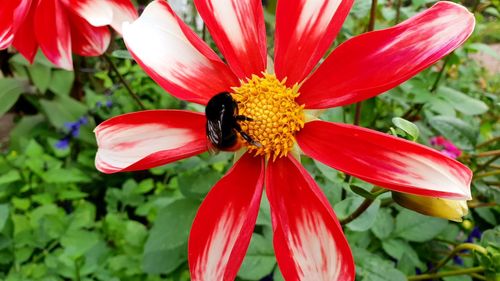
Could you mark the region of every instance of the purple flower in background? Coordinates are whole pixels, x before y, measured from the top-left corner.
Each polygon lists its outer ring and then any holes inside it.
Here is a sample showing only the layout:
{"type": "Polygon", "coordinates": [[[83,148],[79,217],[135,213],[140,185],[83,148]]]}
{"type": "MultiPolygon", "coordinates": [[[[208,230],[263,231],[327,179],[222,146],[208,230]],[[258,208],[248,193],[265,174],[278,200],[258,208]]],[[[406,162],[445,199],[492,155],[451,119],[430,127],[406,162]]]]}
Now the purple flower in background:
{"type": "Polygon", "coordinates": [[[464,265],[464,261],[463,260],[460,256],[456,255],[453,258],[453,262],[458,265],[464,265]]]}
{"type": "Polygon", "coordinates": [[[69,137],[65,137],[65,138],[59,140],[55,145],[55,147],[58,149],[62,149],[60,150],[68,148],[70,139],[69,137]]]}
{"type": "Polygon", "coordinates": [[[454,159],[458,158],[461,155],[462,151],[455,146],[452,142],[441,136],[435,136],[437,137],[432,137],[430,140],[430,144],[440,150],[442,154],[454,159]]]}
{"type": "Polygon", "coordinates": [[[470,243],[473,242],[474,239],[478,239],[479,240],[481,238],[482,234],[481,230],[477,227],[474,227],[470,234],[469,235],[466,240],[466,242],[470,243]]]}

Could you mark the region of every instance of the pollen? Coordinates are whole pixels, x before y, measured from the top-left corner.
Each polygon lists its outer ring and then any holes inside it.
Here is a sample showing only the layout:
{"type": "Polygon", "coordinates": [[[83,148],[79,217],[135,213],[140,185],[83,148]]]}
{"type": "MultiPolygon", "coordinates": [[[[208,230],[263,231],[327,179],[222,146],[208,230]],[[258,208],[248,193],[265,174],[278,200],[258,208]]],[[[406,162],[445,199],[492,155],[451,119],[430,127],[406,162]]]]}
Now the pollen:
{"type": "Polygon", "coordinates": [[[304,106],[298,104],[295,100],[299,94],[297,84],[292,87],[287,87],[285,84],[286,80],[281,81],[277,79],[275,75],[264,73],[262,77],[254,75],[239,87],[233,88],[233,99],[237,102],[238,108],[238,114],[250,118],[250,120],[240,122],[241,128],[255,143],[244,141],[249,151],[254,153],[254,155],[261,155],[274,160],[280,157],[286,156],[292,149],[295,143],[295,134],[304,127],[304,106]]]}

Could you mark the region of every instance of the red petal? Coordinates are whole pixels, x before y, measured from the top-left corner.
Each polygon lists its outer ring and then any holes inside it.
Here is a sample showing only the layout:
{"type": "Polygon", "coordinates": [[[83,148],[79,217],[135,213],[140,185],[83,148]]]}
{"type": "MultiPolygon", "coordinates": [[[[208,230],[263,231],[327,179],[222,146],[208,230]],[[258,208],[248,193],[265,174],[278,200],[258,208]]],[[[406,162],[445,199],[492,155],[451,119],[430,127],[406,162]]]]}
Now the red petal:
{"type": "Polygon", "coordinates": [[[111,36],[108,27],[96,27],[91,25],[84,19],[76,14],[72,14],[70,17],[71,30],[72,46],[73,52],[79,55],[84,56],[99,56],[105,52],[109,45],[111,36]]]}
{"type": "Polygon", "coordinates": [[[30,5],[29,11],[26,15],[25,19],[19,27],[14,37],[13,46],[31,63],[32,63],[37,53],[38,45],[36,38],[33,34],[34,24],[34,20],[36,8],[36,3],[32,3],[34,4],[30,5]]]}
{"type": "Polygon", "coordinates": [[[261,72],[266,70],[267,59],[266,38],[266,33],[261,0],[194,0],[195,4],[199,12],[207,26],[214,40],[221,52],[227,60],[234,73],[241,79],[249,77],[253,74],[260,75],[261,72]]]}
{"type": "Polygon", "coordinates": [[[210,280],[233,281],[241,264],[249,244],[256,220],[262,195],[264,172],[263,158],[245,154],[223,178],[214,186],[205,199],[199,209],[191,230],[188,247],[188,255],[192,281],[206,281],[210,280]]]}
{"type": "Polygon", "coordinates": [[[336,169],[366,181],[392,190],[419,195],[455,199],[471,199],[470,186],[472,173],[467,167],[437,151],[416,143],[371,130],[352,125],[326,122],[322,121],[313,121],[306,124],[296,137],[298,144],[304,153],[336,169]]]}
{"type": "Polygon", "coordinates": [[[111,7],[113,14],[113,19],[111,25],[118,33],[122,34],[122,27],[123,23],[128,22],[132,22],[138,18],[138,14],[136,9],[130,0],[108,0],[107,4],[111,7]]]}
{"type": "Polygon", "coordinates": [[[334,40],[350,10],[354,0],[325,0],[321,1],[303,0],[287,0],[278,2],[276,17],[275,56],[275,70],[276,74],[279,79],[287,78],[287,85],[291,86],[296,83],[300,83],[312,70],[323,56],[334,40]]]}
{"type": "Polygon", "coordinates": [[[11,45],[14,39],[15,34],[21,25],[24,21],[30,9],[31,4],[31,0],[9,0],[7,1],[3,1],[0,7],[0,50],[5,49],[11,45]]]}
{"type": "Polygon", "coordinates": [[[126,171],[143,170],[162,165],[198,154],[207,150],[207,140],[205,131],[206,119],[204,115],[187,111],[167,110],[152,110],[126,114],[112,118],[100,124],[95,130],[98,147],[95,164],[97,169],[105,173],[112,173],[126,171]]]}
{"type": "Polygon", "coordinates": [[[336,218],[324,195],[306,170],[293,157],[281,158],[274,162],[269,161],[266,180],[266,189],[271,208],[274,230],[274,246],[278,263],[286,280],[314,280],[320,281],[343,280],[347,281],[354,280],[355,276],[353,258],[348,243],[336,218]]]}
{"type": "Polygon", "coordinates": [[[148,5],[138,20],[131,24],[125,23],[123,36],[129,50],[136,60],[153,79],[171,94],[181,99],[202,104],[206,104],[211,97],[221,92],[230,91],[231,87],[239,84],[238,80],[231,71],[205,43],[176,16],[166,1],[157,0],[148,5]]]}
{"type": "Polygon", "coordinates": [[[49,61],[60,67],[68,70],[72,70],[71,39],[70,26],[66,9],[59,0],[39,0],[37,8],[35,12],[35,22],[34,27],[37,40],[43,52],[49,61]]]}
{"type": "Polygon", "coordinates": [[[474,16],[462,6],[449,2],[439,2],[431,8],[389,29],[366,33],[348,40],[337,48],[301,87],[298,102],[314,109],[325,108],[350,104],[378,95],[404,82],[451,52],[463,43],[472,33],[475,23],[474,16]]]}

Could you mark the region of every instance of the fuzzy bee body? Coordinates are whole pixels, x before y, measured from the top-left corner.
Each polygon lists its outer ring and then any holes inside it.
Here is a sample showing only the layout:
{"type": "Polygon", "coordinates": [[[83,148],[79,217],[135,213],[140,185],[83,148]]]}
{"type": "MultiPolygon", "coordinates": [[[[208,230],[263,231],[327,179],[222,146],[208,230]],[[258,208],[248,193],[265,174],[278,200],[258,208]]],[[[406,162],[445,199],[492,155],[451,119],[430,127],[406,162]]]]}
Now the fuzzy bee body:
{"type": "Polygon", "coordinates": [[[252,121],[252,119],[244,116],[238,115],[238,107],[236,102],[229,93],[223,92],[212,97],[209,101],[206,107],[205,112],[207,120],[206,127],[206,131],[207,137],[211,146],[209,150],[217,152],[218,151],[233,151],[238,149],[241,147],[242,143],[240,136],[249,143],[255,145],[259,144],[252,139],[252,138],[242,131],[239,121],[252,121]]]}

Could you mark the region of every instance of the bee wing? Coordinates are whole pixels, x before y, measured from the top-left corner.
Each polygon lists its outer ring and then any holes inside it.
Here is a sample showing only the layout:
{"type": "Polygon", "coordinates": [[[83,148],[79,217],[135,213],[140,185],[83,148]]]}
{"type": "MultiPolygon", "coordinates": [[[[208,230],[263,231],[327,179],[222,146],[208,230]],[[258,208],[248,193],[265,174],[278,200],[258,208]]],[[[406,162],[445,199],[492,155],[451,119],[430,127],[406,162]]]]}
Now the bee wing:
{"type": "Polygon", "coordinates": [[[219,149],[213,144],[217,144],[222,141],[221,136],[222,138],[222,119],[218,118],[220,119],[214,120],[207,120],[206,131],[208,140],[208,149],[209,153],[214,155],[218,153],[219,149]]]}

